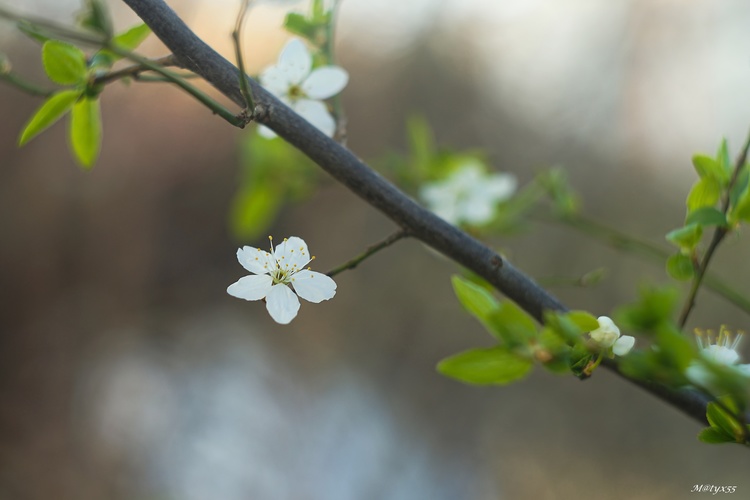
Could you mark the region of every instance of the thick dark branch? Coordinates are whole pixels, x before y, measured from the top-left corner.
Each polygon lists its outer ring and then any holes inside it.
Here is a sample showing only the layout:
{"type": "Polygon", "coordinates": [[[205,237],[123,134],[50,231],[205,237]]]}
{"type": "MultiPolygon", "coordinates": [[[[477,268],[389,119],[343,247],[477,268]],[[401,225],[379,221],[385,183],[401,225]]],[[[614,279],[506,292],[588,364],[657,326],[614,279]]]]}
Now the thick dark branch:
{"type": "MultiPolygon", "coordinates": [[[[254,81],[248,78],[256,104],[255,118],[304,153],[336,179],[368,203],[379,210],[411,235],[482,277],[538,320],[542,322],[544,310],[567,311],[566,307],[557,299],[485,245],[423,208],[365,164],[351,152],[326,136],[275,98],[254,81]]],[[[174,12],[161,0],[124,0],[143,20],[170,50],[185,68],[201,76],[241,108],[245,103],[240,90],[238,69],[196,36],[174,12]]],[[[701,422],[705,423],[705,398],[697,392],[670,391],[664,387],[635,382],[650,392],[701,422]]],[[[616,365],[607,363],[608,368],[616,370],[616,365]]]]}

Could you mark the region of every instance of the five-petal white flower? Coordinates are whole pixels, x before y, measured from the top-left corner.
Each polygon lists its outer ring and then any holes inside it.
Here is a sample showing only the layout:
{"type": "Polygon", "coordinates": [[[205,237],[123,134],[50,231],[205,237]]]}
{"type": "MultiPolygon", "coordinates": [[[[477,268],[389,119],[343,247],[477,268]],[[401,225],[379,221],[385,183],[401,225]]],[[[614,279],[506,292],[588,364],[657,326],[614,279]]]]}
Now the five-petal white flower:
{"type": "MultiPolygon", "coordinates": [[[[334,134],[336,125],[323,100],[329,98],[342,91],[348,82],[348,73],[340,67],[331,65],[312,69],[312,57],[301,39],[294,38],[289,41],[282,50],[276,64],[264,70],[260,75],[260,83],[270,92],[317,128],[330,137],[334,134]]],[[[261,125],[258,133],[267,138],[277,137],[275,132],[261,125]]]]}
{"type": "Polygon", "coordinates": [[[469,161],[460,167],[444,180],[426,184],[420,191],[420,196],[434,213],[448,222],[455,225],[466,223],[473,225],[481,225],[490,221],[494,215],[497,204],[511,197],[517,187],[517,180],[512,174],[504,173],[487,174],[482,164],[478,161],[469,161]]]}
{"type": "Polygon", "coordinates": [[[600,316],[597,320],[600,327],[588,333],[591,339],[602,348],[607,349],[611,347],[614,354],[620,356],[624,356],[633,348],[635,341],[634,337],[626,335],[621,336],[620,330],[610,318],[605,316],[600,316]]]}
{"type": "Polygon", "coordinates": [[[274,248],[271,245],[271,253],[254,247],[246,246],[237,251],[237,257],[241,265],[252,274],[241,278],[227,288],[227,292],[232,296],[250,301],[265,299],[268,312],[277,323],[288,324],[297,315],[300,305],[297,296],[316,304],[334,297],[337,285],[334,280],[323,274],[304,268],[314,257],[310,256],[306,243],[300,237],[290,237],[274,248]]]}
{"type": "Polygon", "coordinates": [[[695,329],[696,340],[700,350],[700,354],[705,362],[700,360],[692,361],[686,370],[685,375],[691,382],[699,386],[718,392],[715,378],[716,374],[705,363],[730,367],[741,375],[750,378],[750,364],[739,364],[741,358],[737,349],[743,336],[743,332],[739,332],[734,336],[729,329],[722,325],[717,336],[711,329],[706,333],[699,329],[695,329]]]}

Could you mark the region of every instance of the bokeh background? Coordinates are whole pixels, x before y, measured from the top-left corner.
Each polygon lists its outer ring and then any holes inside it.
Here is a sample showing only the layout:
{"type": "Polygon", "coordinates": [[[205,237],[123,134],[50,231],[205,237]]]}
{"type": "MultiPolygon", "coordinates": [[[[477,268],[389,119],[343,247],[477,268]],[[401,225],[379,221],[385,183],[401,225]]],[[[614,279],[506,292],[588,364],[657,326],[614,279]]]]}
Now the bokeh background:
{"type": "MultiPolygon", "coordinates": [[[[233,256],[238,245],[266,246],[266,240],[238,241],[228,231],[228,213],[240,176],[240,145],[254,130],[237,131],[169,85],[112,85],[103,96],[105,136],[102,157],[94,170],[85,174],[70,160],[62,122],[20,150],[14,146],[19,132],[40,101],[0,85],[0,499],[410,499],[681,499],[697,484],[736,485],[739,498],[750,495],[746,449],[697,443],[698,424],[647,394],[604,371],[584,383],[537,370],[527,381],[504,388],[473,388],[442,378],[433,368],[441,357],[491,341],[478,324],[464,313],[452,295],[449,278],[456,268],[407,240],[339,277],[336,299],[317,306],[306,303],[290,327],[275,325],[260,304],[235,300],[224,289],[244,273],[233,256]]],[[[532,0],[344,0],[340,13],[337,52],[352,81],[344,93],[350,148],[366,160],[405,149],[404,121],[412,112],[426,116],[444,148],[484,148],[496,170],[513,172],[523,184],[549,165],[564,165],[582,196],[586,214],[663,245],[664,233],[682,223],[684,197],[694,179],[689,157],[696,152],[712,153],[725,135],[734,155],[750,125],[750,4],[742,0],[532,0]]],[[[635,298],[638,284],[666,282],[663,269],[556,226],[541,226],[499,243],[516,265],[540,280],[581,275],[600,266],[608,269],[608,279],[596,288],[557,287],[552,290],[570,306],[604,314],[635,298]]],[[[308,241],[320,271],[340,264],[395,229],[391,223],[336,183],[326,183],[308,202],[286,208],[270,232],[276,236],[299,235],[308,241]]],[[[273,62],[286,37],[279,28],[288,9],[305,10],[306,2],[264,3],[251,12],[246,31],[247,58],[253,72],[273,62]]],[[[169,2],[199,35],[231,58],[230,37],[238,1],[174,1],[169,2]]],[[[43,84],[38,47],[1,21],[0,46],[20,72],[43,84]]],[[[737,237],[720,249],[714,270],[748,294],[748,243],[737,237]]],[[[705,291],[689,326],[747,325],[747,316],[705,291]]],[[[69,19],[79,6],[67,1],[12,2],[21,11],[60,20],[69,19]]],[[[120,29],[138,22],[121,2],[109,2],[120,29]]],[[[152,38],[142,48],[155,57],[166,51],[152,38]]]]}

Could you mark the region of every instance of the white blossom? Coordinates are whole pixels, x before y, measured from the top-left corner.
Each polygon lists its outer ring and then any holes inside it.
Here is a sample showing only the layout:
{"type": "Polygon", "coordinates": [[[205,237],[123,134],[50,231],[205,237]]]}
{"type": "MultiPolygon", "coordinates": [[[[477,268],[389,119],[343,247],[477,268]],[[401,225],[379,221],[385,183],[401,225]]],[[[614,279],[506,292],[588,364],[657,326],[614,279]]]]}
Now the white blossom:
{"type": "Polygon", "coordinates": [[[478,161],[468,161],[445,179],[427,184],[420,191],[420,196],[434,213],[448,222],[455,225],[463,223],[474,225],[484,224],[492,220],[497,204],[510,198],[517,188],[517,180],[512,174],[504,173],[487,174],[482,164],[478,161]]]}
{"type": "Polygon", "coordinates": [[[700,349],[701,360],[692,361],[686,370],[685,375],[692,383],[711,390],[717,393],[716,374],[705,363],[729,367],[741,375],[750,378],[750,364],[739,364],[741,357],[738,351],[739,344],[744,334],[743,332],[739,332],[735,335],[727,328],[723,324],[717,336],[711,329],[706,332],[699,329],[695,329],[696,341],[700,349]]]}
{"type": "Polygon", "coordinates": [[[332,278],[304,267],[315,258],[310,256],[306,243],[300,237],[290,237],[274,248],[271,244],[271,253],[254,247],[246,246],[237,251],[237,257],[241,265],[252,274],[241,278],[227,288],[227,292],[232,296],[251,301],[265,299],[268,312],[277,323],[288,324],[297,315],[300,305],[298,296],[310,302],[317,303],[330,299],[335,295],[337,286],[332,278]]]}
{"type": "Polygon", "coordinates": [[[633,347],[635,342],[635,338],[627,335],[621,335],[620,330],[610,318],[606,316],[600,316],[597,320],[600,326],[589,333],[590,338],[603,349],[607,349],[612,348],[612,351],[615,355],[622,356],[626,355],[633,347]]]}
{"type": "MultiPolygon", "coordinates": [[[[260,83],[270,92],[317,128],[330,137],[335,133],[336,123],[323,100],[331,97],[341,92],[348,82],[348,73],[340,67],[331,65],[312,69],[312,57],[304,43],[299,39],[293,38],[283,47],[276,64],[264,70],[260,75],[260,83]]],[[[275,133],[267,127],[259,126],[259,133],[266,138],[276,137],[275,133]]]]}

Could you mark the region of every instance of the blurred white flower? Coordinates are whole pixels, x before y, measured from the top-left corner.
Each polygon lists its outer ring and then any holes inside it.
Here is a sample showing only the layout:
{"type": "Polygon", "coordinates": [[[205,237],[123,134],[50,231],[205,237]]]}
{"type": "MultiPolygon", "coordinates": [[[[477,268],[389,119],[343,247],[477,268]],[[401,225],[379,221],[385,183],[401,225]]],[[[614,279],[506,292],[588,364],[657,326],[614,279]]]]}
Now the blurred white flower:
{"type": "Polygon", "coordinates": [[[420,196],[434,213],[448,222],[455,225],[466,223],[473,225],[480,225],[491,221],[494,215],[497,204],[511,197],[517,188],[517,180],[512,174],[504,173],[487,174],[482,164],[478,161],[471,161],[466,163],[445,179],[440,181],[427,184],[420,189],[420,196]]]}
{"type": "MultiPolygon", "coordinates": [[[[307,48],[300,39],[292,38],[285,46],[280,54],[276,64],[264,70],[259,77],[261,85],[313,125],[331,138],[334,134],[336,125],[323,100],[329,98],[342,91],[348,82],[348,72],[337,66],[326,66],[312,69],[313,59],[307,48]]],[[[277,137],[275,132],[261,125],[258,133],[267,138],[277,137]]]]}
{"type": "Polygon", "coordinates": [[[634,337],[626,335],[621,336],[620,330],[609,317],[603,316],[597,318],[600,327],[589,333],[590,338],[602,348],[607,349],[611,347],[614,354],[620,356],[624,356],[633,348],[635,341],[634,337]]]}
{"type": "Polygon", "coordinates": [[[700,349],[700,354],[704,361],[692,361],[686,370],[685,375],[692,383],[716,392],[716,373],[707,366],[705,362],[712,364],[730,367],[745,377],[750,377],[750,364],[739,364],[740,356],[737,350],[744,333],[739,331],[735,336],[726,326],[722,325],[717,336],[711,329],[706,332],[699,329],[695,329],[696,341],[700,349]]]}
{"type": "Polygon", "coordinates": [[[300,305],[297,296],[314,303],[330,299],[335,295],[337,286],[333,279],[323,274],[303,268],[315,257],[310,257],[306,243],[299,237],[290,237],[275,248],[271,244],[271,253],[254,247],[246,246],[237,251],[237,257],[241,265],[252,274],[241,278],[235,283],[228,287],[227,292],[232,296],[247,300],[256,300],[265,299],[268,312],[277,323],[288,324],[297,315],[300,305]]]}

